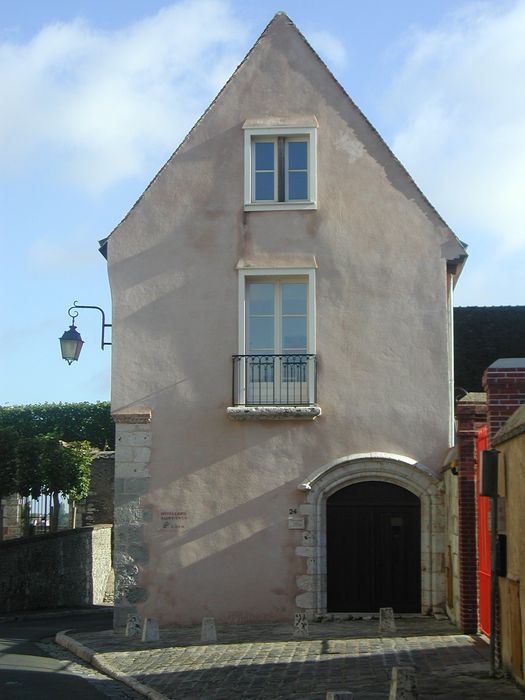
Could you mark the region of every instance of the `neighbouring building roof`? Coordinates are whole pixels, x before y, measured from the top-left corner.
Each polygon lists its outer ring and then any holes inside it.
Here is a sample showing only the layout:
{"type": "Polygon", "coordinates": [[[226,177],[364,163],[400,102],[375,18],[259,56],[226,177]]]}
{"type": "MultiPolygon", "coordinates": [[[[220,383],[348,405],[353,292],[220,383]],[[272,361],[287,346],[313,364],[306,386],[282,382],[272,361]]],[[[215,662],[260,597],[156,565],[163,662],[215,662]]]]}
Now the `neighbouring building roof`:
{"type": "Polygon", "coordinates": [[[458,307],[454,309],[455,339],[455,385],[469,392],[479,392],[483,390],[482,383],[483,372],[493,363],[501,358],[518,357],[525,357],[525,306],[501,306],[475,307],[458,307]]]}
{"type": "Polygon", "coordinates": [[[487,396],[485,392],[469,392],[464,395],[460,400],[459,398],[459,403],[485,403],[487,399],[487,396]]]}
{"type": "Polygon", "coordinates": [[[525,404],[522,404],[499,430],[492,441],[492,445],[498,445],[520,434],[525,432],[525,404]]]}

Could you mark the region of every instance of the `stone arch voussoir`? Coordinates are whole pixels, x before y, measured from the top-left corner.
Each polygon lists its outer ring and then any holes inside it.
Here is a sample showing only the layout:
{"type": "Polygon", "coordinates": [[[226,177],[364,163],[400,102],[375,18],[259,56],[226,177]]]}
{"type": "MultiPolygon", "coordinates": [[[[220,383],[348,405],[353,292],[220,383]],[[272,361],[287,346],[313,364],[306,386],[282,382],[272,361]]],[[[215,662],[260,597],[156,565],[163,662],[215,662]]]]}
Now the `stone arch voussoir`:
{"type": "Polygon", "coordinates": [[[421,501],[421,591],[422,613],[444,612],[444,503],[441,483],[427,466],[405,456],[386,453],[366,453],[346,456],[321,467],[308,476],[298,487],[306,496],[300,512],[306,517],[306,529],[303,535],[303,545],[296,548],[296,555],[307,558],[306,573],[297,577],[298,594],[296,600],[297,607],[307,612],[310,617],[326,614],[327,607],[326,592],[326,502],[329,496],[344,487],[364,481],[380,481],[395,484],[415,494],[421,501]]]}

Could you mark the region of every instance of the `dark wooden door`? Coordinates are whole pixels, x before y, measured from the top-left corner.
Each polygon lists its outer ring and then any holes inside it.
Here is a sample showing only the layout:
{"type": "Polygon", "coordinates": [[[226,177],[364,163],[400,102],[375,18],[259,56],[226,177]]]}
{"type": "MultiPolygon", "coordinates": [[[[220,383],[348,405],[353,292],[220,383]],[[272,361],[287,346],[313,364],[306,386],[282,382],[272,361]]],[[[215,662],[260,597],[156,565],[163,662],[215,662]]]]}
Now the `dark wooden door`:
{"type": "Polygon", "coordinates": [[[420,501],[415,495],[400,487],[388,483],[371,481],[355,484],[342,489],[329,497],[327,504],[327,587],[329,612],[377,612],[380,607],[393,607],[395,612],[421,612],[420,535],[420,501]]]}

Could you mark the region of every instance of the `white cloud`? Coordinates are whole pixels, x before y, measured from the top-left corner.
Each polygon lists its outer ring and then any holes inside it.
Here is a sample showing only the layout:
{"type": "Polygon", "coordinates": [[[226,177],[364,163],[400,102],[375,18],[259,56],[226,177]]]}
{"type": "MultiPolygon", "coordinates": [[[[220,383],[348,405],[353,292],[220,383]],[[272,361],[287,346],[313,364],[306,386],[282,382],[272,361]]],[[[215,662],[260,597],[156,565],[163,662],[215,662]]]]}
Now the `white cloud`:
{"type": "Polygon", "coordinates": [[[449,17],[438,30],[413,32],[405,45],[407,53],[403,67],[392,88],[388,106],[394,119],[401,123],[393,141],[393,149],[440,211],[460,234],[464,226],[492,237],[507,251],[525,247],[525,88],[525,0],[511,2],[471,4],[449,17]]]}
{"type": "Polygon", "coordinates": [[[173,148],[199,115],[203,102],[212,98],[236,65],[247,33],[234,16],[228,0],[184,0],[125,28],[109,32],[94,28],[82,20],[47,25],[27,43],[0,42],[0,153],[0,173],[10,176],[34,160],[47,158],[47,170],[58,169],[60,174],[93,191],[100,191],[125,178],[148,171],[147,158],[173,148]]]}
{"type": "Polygon", "coordinates": [[[73,260],[77,272],[80,267],[93,266],[95,262],[98,262],[95,257],[96,251],[94,245],[86,243],[78,238],[73,238],[65,243],[57,238],[52,238],[46,235],[38,237],[34,240],[29,248],[29,260],[34,270],[67,270],[71,265],[73,260]]]}
{"type": "Polygon", "coordinates": [[[345,47],[339,39],[329,32],[325,30],[311,31],[306,35],[309,42],[318,54],[326,61],[327,65],[337,68],[342,68],[346,62],[347,55],[345,47]]]}

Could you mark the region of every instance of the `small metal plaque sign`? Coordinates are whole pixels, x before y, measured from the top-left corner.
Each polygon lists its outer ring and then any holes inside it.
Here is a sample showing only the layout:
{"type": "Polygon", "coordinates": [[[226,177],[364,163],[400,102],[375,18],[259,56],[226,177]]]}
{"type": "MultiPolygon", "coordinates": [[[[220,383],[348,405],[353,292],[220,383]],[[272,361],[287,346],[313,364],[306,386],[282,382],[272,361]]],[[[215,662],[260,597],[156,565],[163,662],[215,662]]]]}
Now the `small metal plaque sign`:
{"type": "Polygon", "coordinates": [[[180,532],[186,529],[188,517],[187,511],[160,511],[160,523],[159,530],[165,530],[176,531],[180,532]]]}
{"type": "Polygon", "coordinates": [[[288,517],[288,529],[295,530],[303,530],[305,527],[305,517],[293,515],[288,517]]]}

